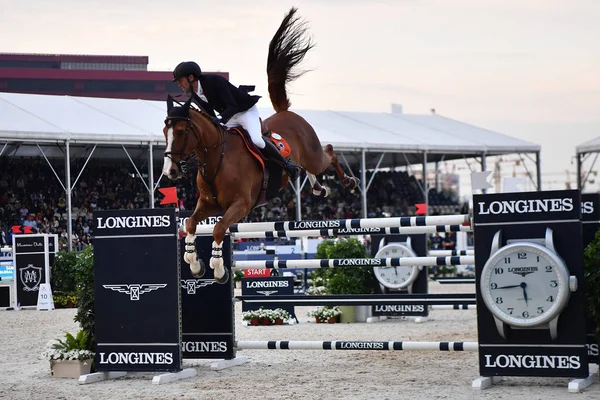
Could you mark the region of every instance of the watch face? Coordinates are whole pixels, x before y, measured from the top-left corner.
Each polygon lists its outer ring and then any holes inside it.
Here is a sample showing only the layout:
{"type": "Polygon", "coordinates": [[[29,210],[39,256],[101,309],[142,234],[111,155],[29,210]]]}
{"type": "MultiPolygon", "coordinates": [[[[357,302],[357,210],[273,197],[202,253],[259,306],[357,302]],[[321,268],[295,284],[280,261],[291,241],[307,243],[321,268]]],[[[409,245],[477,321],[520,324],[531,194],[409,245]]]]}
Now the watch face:
{"type": "Polygon", "coordinates": [[[546,323],[557,316],[568,301],[569,294],[568,271],[563,261],[553,252],[547,248],[535,243],[522,243],[512,244],[502,248],[491,256],[483,268],[480,285],[483,299],[490,312],[506,323],[514,326],[529,327],[546,323]]]}
{"type": "MultiPolygon", "coordinates": [[[[381,284],[388,288],[395,289],[403,288],[409,286],[416,278],[419,271],[417,266],[399,266],[395,267],[374,267],[373,270],[376,277],[381,284]]],[[[415,253],[411,248],[399,243],[393,243],[385,246],[378,251],[375,258],[389,258],[412,257],[416,257],[415,253]]]]}

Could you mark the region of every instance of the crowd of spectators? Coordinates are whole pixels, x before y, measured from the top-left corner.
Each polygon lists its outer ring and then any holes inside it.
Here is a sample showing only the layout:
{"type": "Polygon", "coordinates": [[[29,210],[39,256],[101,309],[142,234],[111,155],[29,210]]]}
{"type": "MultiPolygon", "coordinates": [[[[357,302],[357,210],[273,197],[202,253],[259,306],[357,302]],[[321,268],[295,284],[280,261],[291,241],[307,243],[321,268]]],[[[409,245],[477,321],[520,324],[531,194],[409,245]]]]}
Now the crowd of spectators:
{"type": "MultiPolygon", "coordinates": [[[[72,220],[67,222],[67,202],[64,187],[64,160],[51,160],[55,174],[43,158],[28,158],[0,157],[0,245],[11,244],[10,227],[17,225],[31,227],[34,232],[58,234],[61,249],[68,247],[67,226],[71,223],[73,248],[82,248],[90,244],[90,237],[93,233],[92,213],[96,210],[149,208],[148,190],[128,160],[90,160],[72,191],[72,220]]],[[[414,214],[414,204],[424,202],[421,183],[413,176],[405,172],[388,172],[376,172],[367,195],[367,216],[371,218],[410,215],[414,214]]],[[[322,182],[332,190],[328,198],[322,199],[312,196],[308,182],[301,192],[302,218],[308,220],[360,218],[362,214],[360,190],[356,190],[352,193],[341,186],[336,176],[324,174],[322,182]]],[[[245,220],[249,222],[287,220],[296,220],[296,195],[293,189],[289,186],[265,206],[253,210],[245,220]]],[[[176,182],[180,209],[194,210],[197,197],[194,178],[176,182]]],[[[461,211],[455,198],[450,194],[430,189],[430,209],[435,214],[436,206],[451,207],[452,212],[444,208],[444,213],[455,213],[461,211]]],[[[84,160],[71,161],[72,175],[77,176],[83,166],[84,160]]],[[[160,186],[164,187],[176,185],[162,176],[160,186]]],[[[139,170],[145,175],[147,168],[142,161],[137,164],[139,170]]],[[[159,164],[153,172],[156,180],[161,173],[159,164]]],[[[161,194],[156,194],[155,207],[160,207],[161,194]]],[[[195,170],[190,170],[190,176],[195,176],[195,170]]],[[[368,172],[367,181],[371,178],[368,172]]]]}

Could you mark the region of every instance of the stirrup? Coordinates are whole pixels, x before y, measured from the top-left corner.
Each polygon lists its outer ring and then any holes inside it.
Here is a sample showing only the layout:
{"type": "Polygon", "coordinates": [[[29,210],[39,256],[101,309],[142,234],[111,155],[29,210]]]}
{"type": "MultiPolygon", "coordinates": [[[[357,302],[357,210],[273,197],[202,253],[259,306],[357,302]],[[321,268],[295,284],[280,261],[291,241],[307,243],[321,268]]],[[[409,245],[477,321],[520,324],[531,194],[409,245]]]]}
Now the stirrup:
{"type": "Polygon", "coordinates": [[[301,168],[295,164],[291,162],[290,162],[286,165],[285,170],[286,172],[290,178],[291,181],[296,181],[299,177],[301,173],[301,168]]]}

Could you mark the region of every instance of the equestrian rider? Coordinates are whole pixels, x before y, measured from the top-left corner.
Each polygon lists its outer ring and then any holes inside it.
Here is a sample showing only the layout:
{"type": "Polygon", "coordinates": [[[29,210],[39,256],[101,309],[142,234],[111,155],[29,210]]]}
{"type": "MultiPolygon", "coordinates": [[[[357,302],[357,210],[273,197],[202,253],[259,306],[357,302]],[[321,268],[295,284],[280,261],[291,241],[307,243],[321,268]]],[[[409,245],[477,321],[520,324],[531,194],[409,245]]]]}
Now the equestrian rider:
{"type": "Polygon", "coordinates": [[[283,166],[292,181],[296,180],[300,173],[300,168],[290,160],[285,159],[274,144],[269,140],[264,140],[261,133],[261,126],[258,110],[256,106],[260,96],[252,95],[236,87],[223,77],[216,74],[202,74],[199,66],[196,62],[186,61],[177,65],[173,72],[173,82],[177,82],[178,86],[186,93],[190,93],[191,89],[199,97],[195,99],[213,118],[215,122],[223,124],[227,127],[240,126],[246,130],[252,141],[262,152],[265,157],[283,166]],[[215,109],[220,115],[220,121],[215,114],[215,109]]]}

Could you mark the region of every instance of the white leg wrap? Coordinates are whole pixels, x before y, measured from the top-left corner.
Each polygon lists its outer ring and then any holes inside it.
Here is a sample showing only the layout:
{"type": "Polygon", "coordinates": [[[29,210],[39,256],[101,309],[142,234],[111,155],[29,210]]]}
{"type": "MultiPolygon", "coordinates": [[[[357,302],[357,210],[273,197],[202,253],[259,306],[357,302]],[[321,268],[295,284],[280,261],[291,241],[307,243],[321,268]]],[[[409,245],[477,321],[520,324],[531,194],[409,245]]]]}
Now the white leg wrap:
{"type": "Polygon", "coordinates": [[[223,244],[218,245],[215,241],[213,241],[212,248],[212,256],[210,260],[210,266],[214,271],[214,275],[215,279],[219,279],[223,277],[225,273],[224,265],[222,255],[222,248],[223,244]]]}
{"type": "Polygon", "coordinates": [[[201,269],[198,259],[195,247],[195,235],[187,234],[185,241],[186,245],[185,248],[184,261],[190,265],[191,272],[196,275],[201,269]]]}

